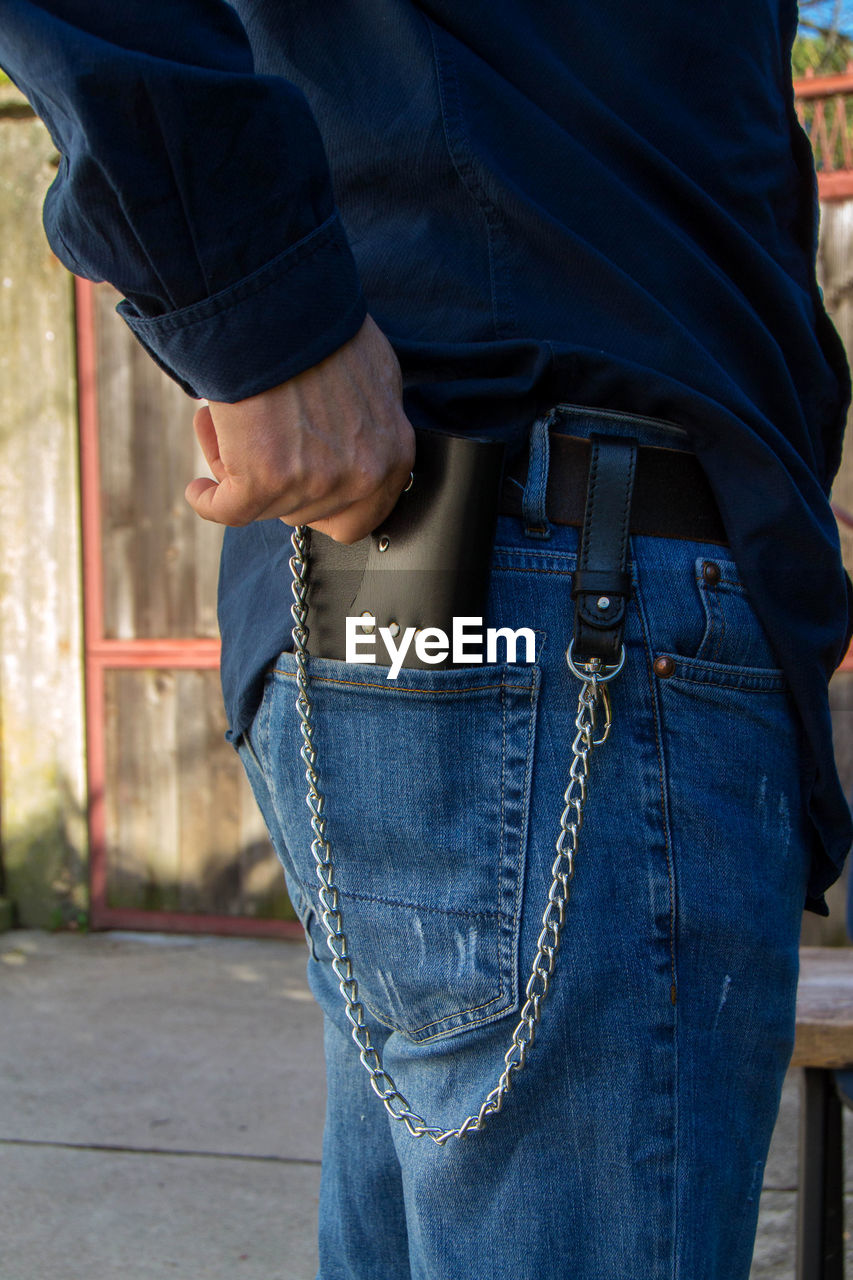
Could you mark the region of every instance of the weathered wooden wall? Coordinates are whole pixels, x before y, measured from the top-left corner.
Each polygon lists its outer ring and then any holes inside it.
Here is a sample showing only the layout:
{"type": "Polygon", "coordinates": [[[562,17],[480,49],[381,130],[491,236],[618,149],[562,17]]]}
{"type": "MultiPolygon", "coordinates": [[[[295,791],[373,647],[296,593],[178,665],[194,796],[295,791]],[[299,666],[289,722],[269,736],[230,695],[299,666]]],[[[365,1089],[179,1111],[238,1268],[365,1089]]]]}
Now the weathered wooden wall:
{"type": "MultiPolygon", "coordinates": [[[[106,905],[112,909],[268,918],[292,916],[281,871],[236,754],[224,739],[226,725],[217,671],[140,667],[104,672],[105,737],[106,905]]],[[[104,284],[94,291],[100,471],[100,545],[104,590],[103,636],[110,640],[191,640],[217,637],[216,590],[222,527],[199,520],[182,496],[187,480],[207,470],[191,424],[196,405],[151,361],[115,312],[116,292],[104,284]]]]}
{"type": "MultiPolygon", "coordinates": [[[[12,902],[18,923],[46,927],[83,923],[88,902],[88,841],[84,701],[83,584],[73,282],[48,248],[41,225],[41,205],[58,159],[47,134],[14,88],[0,88],[0,654],[0,927],[12,902]]],[[[280,870],[236,755],[224,740],[225,722],[216,670],[137,668],[104,672],[105,802],[107,903],[120,908],[276,918],[292,915],[280,870]]],[[[100,445],[104,636],[118,640],[214,638],[220,528],[198,520],[182,498],[185,482],[205,469],[190,423],[195,405],[148,359],[114,312],[116,295],[105,285],[97,291],[96,323],[100,445]]]]}
{"type": "Polygon", "coordinates": [[[106,671],[106,747],[107,903],[112,908],[255,918],[292,918],[283,877],[236,754],[224,740],[225,720],[217,671],[211,670],[138,669],[106,671]]]}
{"type": "Polygon", "coordinates": [[[20,921],[42,926],[74,921],[85,908],[87,855],[78,472],[71,278],[51,254],[41,228],[40,210],[44,192],[55,171],[55,151],[43,127],[26,113],[16,91],[0,87],[0,734],[0,837],[6,894],[16,905],[20,921]]]}
{"type": "Polygon", "coordinates": [[[96,312],[97,392],[100,427],[101,518],[104,579],[104,636],[115,639],[202,637],[217,637],[216,590],[223,527],[200,520],[182,497],[188,479],[208,472],[191,424],[196,405],[153,362],[114,311],[120,295],[106,285],[95,290],[96,312]]]}

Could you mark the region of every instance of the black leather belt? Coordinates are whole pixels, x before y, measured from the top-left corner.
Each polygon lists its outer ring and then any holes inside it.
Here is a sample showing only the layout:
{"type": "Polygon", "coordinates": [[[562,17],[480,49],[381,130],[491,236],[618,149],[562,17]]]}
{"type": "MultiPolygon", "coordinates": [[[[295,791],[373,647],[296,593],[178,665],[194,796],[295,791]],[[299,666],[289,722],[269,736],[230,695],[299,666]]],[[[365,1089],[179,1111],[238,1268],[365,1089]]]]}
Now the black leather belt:
{"type": "MultiPolygon", "coordinates": [[[[630,523],[631,534],[714,543],[725,546],[728,541],[720,514],[707,478],[694,454],[674,449],[641,446],[638,451],[636,477],[630,523]]],[[[551,432],[546,508],[549,520],[558,525],[583,526],[586,505],[591,448],[590,440],[551,432]]],[[[507,465],[500,504],[500,514],[522,517],[522,497],[527,471],[527,456],[523,455],[507,465]]]]}

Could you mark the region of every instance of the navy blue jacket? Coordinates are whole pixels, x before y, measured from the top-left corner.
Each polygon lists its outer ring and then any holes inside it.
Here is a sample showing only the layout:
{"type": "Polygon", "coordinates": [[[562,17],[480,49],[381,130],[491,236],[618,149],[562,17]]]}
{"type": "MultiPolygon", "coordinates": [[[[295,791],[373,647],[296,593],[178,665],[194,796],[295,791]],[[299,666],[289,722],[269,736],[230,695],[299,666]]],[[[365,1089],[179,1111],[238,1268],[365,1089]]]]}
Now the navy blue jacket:
{"type": "MultiPolygon", "coordinates": [[[[368,308],[397,351],[404,372],[406,408],[414,423],[499,435],[518,448],[533,418],[559,401],[665,418],[687,429],[715,491],[736,559],[791,684],[811,748],[804,786],[815,832],[812,900],[834,879],[851,840],[851,820],[832,757],[826,684],[848,636],[848,595],[828,493],[839,459],[849,389],[846,362],[815,283],[816,195],[809,144],[795,120],[789,60],[797,13],[794,0],[723,0],[687,9],[679,0],[261,0],[0,0],[0,60],[47,123],[63,158],[44,210],[50,244],[73,272],[112,282],[126,297],[119,310],[155,359],[193,394],[233,401],[277,384],[328,355],[357,331],[368,308]]],[[[225,697],[233,735],[244,730],[257,704],[264,668],[289,641],[288,530],[270,520],[226,535],[220,602],[225,697]]]]}

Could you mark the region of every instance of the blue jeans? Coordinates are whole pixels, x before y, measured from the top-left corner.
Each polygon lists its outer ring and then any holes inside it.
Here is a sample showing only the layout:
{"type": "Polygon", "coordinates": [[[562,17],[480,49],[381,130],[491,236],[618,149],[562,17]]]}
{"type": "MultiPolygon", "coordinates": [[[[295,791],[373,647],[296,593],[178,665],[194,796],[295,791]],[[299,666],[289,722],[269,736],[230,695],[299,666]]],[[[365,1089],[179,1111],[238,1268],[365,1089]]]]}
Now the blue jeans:
{"type": "MultiPolygon", "coordinates": [[[[725,547],[636,536],[624,672],[610,685],[614,723],[610,739],[594,752],[571,900],[553,982],[528,1064],[485,1131],[440,1148],[389,1119],[358,1060],[319,919],[291,653],[281,655],[241,754],[286,872],[291,895],[308,933],[310,984],[325,1013],[328,1092],[320,1215],[320,1280],[747,1280],[765,1160],[793,1041],[799,932],[808,866],[808,841],[800,794],[801,740],[784,679],[725,547]],[[675,659],[659,675],[652,664],[662,654],[675,659]]],[[[430,1122],[452,1126],[477,1109],[500,1075],[541,926],[571,755],[579,682],[567,669],[577,531],[536,519],[548,449],[537,449],[527,485],[528,520],[499,519],[486,624],[536,629],[536,662],[424,671],[404,669],[390,682],[377,667],[318,660],[312,663],[318,766],[347,932],[374,1041],[403,1094],[430,1122]]],[[[644,421],[564,409],[551,425],[576,435],[604,429],[650,442],[682,444],[644,421]]]]}

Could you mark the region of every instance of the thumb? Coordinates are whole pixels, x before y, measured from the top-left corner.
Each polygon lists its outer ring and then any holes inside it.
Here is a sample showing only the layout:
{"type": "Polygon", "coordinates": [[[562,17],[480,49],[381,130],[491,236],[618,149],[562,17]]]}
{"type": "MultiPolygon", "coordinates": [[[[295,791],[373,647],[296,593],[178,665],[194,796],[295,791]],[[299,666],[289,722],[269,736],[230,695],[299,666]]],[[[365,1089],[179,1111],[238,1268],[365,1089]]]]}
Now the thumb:
{"type": "Polygon", "coordinates": [[[206,461],[213,475],[217,481],[221,481],[225,475],[225,467],[222,461],[216,427],[209,406],[205,404],[193,416],[193,426],[198,440],[206,461]]]}
{"type": "Polygon", "coordinates": [[[208,406],[204,405],[194,414],[193,423],[195,432],[206,461],[214,477],[196,477],[185,487],[185,499],[200,518],[220,523],[242,523],[233,519],[233,512],[228,508],[234,508],[239,501],[233,491],[233,481],[228,475],[221,454],[215,422],[208,406]]]}

